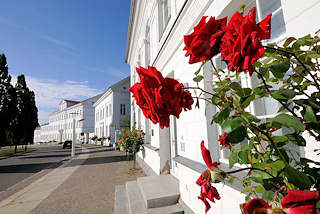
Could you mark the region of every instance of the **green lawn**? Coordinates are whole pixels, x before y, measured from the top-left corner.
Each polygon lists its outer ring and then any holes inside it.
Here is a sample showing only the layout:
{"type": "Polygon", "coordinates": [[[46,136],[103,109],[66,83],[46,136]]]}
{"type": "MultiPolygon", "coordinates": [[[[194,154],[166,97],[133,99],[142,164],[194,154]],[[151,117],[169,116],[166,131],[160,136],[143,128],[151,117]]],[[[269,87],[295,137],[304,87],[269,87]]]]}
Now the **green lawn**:
{"type": "MultiPolygon", "coordinates": [[[[14,154],[14,145],[12,148],[8,148],[0,149],[0,159],[4,159],[12,156],[19,155],[25,153],[24,148],[17,148],[17,152],[18,153],[14,154]]],[[[31,152],[37,150],[36,148],[28,147],[26,152],[31,152]]]]}

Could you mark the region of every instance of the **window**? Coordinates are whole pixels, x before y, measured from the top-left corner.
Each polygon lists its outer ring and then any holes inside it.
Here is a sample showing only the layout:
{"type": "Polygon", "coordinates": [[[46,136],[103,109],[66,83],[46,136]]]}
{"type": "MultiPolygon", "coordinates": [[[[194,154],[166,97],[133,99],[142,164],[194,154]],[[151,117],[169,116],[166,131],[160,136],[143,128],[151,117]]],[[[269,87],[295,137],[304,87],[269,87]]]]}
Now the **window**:
{"type": "Polygon", "coordinates": [[[272,27],[271,32],[271,40],[272,40],[278,37],[286,31],[283,13],[280,0],[256,0],[257,8],[257,12],[259,20],[261,20],[266,17],[269,13],[272,13],[271,24],[272,27]]]}
{"type": "Polygon", "coordinates": [[[159,35],[159,40],[160,40],[165,29],[169,21],[170,17],[170,12],[169,1],[167,0],[159,0],[158,9],[158,17],[159,35]]]}
{"type": "Polygon", "coordinates": [[[126,114],[125,112],[126,108],[125,110],[125,104],[120,104],[120,115],[125,115],[126,114]]]}
{"type": "MultiPolygon", "coordinates": [[[[285,25],[282,8],[280,0],[256,0],[257,10],[257,19],[260,21],[266,17],[269,13],[272,13],[271,24],[271,38],[268,42],[272,41],[276,41],[281,35],[285,33],[286,30],[285,25]]],[[[254,112],[256,116],[260,116],[264,117],[267,115],[275,115],[280,107],[280,104],[275,100],[271,98],[263,98],[263,99],[255,101],[254,104],[254,112]]],[[[257,80],[256,78],[252,78],[253,85],[254,84],[256,84],[257,80]]],[[[273,85],[272,86],[276,88],[280,86],[273,85]]]]}

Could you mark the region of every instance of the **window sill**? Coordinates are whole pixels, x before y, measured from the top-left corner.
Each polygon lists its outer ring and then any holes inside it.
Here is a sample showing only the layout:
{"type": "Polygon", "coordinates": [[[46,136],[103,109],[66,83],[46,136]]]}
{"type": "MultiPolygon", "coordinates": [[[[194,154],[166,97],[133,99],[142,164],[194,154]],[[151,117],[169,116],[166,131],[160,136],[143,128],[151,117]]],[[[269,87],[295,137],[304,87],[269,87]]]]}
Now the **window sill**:
{"type": "MultiPolygon", "coordinates": [[[[189,168],[201,174],[203,171],[207,170],[207,166],[203,164],[185,157],[177,155],[174,159],[176,162],[189,168]]],[[[238,191],[241,191],[243,188],[242,184],[238,181],[236,180],[231,184],[227,182],[224,184],[238,191]]],[[[219,166],[220,169],[224,171],[230,171],[228,164],[224,163],[220,163],[219,166]]],[[[240,172],[236,174],[240,179],[245,177],[246,175],[246,173],[244,172],[240,172]]],[[[239,167],[234,167],[233,170],[241,169],[239,167]]]]}
{"type": "Polygon", "coordinates": [[[144,148],[145,147],[156,152],[158,152],[160,149],[151,145],[152,144],[144,144],[144,148]]]}

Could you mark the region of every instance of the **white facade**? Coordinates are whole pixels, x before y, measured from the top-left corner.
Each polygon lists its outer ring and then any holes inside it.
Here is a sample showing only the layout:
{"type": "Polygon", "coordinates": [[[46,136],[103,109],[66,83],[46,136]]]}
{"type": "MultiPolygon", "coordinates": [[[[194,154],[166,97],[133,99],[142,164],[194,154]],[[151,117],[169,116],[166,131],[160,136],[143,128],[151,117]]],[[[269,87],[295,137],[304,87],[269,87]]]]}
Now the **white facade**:
{"type": "Polygon", "coordinates": [[[130,76],[109,87],[104,94],[94,103],[95,113],[95,128],[94,130],[95,136],[109,138],[102,143],[106,145],[115,143],[115,131],[120,130],[130,124],[130,94],[128,90],[130,86],[130,76]]]}
{"type": "Polygon", "coordinates": [[[34,132],[34,143],[37,143],[41,142],[41,127],[40,126],[36,128],[34,132]]]}
{"type": "Polygon", "coordinates": [[[41,142],[45,142],[52,141],[62,142],[66,140],[72,140],[73,132],[73,122],[75,122],[76,136],[76,140],[83,142],[88,142],[89,137],[89,133],[94,131],[94,110],[93,103],[95,102],[100,98],[101,94],[96,96],[82,101],[77,101],[63,100],[59,105],[59,110],[50,114],[49,117],[49,123],[45,124],[40,127],[41,137],[41,142]],[[80,134],[83,133],[83,135],[80,134]]]}
{"type": "MultiPolygon", "coordinates": [[[[147,67],[149,65],[155,66],[165,77],[172,77],[185,84],[193,85],[194,72],[200,67],[199,63],[193,64],[188,64],[189,58],[185,57],[183,36],[190,34],[202,16],[213,16],[220,18],[227,16],[229,19],[240,6],[241,1],[231,0],[217,0],[213,1],[203,0],[131,0],[131,6],[127,44],[126,62],[130,65],[131,73],[131,85],[139,81],[135,68],[139,66],[147,67]]],[[[196,109],[186,112],[182,112],[179,119],[171,118],[170,128],[160,129],[158,125],[154,125],[145,119],[139,107],[135,105],[135,101],[131,98],[131,123],[135,122],[146,132],[147,142],[144,153],[139,152],[139,156],[150,170],[151,174],[159,174],[169,160],[170,166],[170,173],[180,181],[180,187],[181,197],[185,204],[195,213],[205,213],[203,202],[197,199],[201,188],[195,184],[202,170],[206,169],[201,154],[200,143],[203,139],[211,151],[212,159],[221,163],[221,167],[228,167],[227,151],[220,151],[218,139],[220,131],[216,125],[211,126],[210,122],[215,111],[212,107],[206,107],[204,101],[200,101],[200,109],[196,109]]],[[[301,1],[295,0],[246,0],[246,11],[257,5],[258,20],[262,20],[268,13],[273,13],[272,20],[272,36],[271,41],[280,42],[291,36],[299,37],[308,34],[313,34],[320,28],[319,19],[320,0],[301,1]]],[[[234,185],[215,184],[221,196],[221,200],[215,202],[208,213],[241,213],[239,204],[244,202],[244,195],[239,192],[239,184],[235,183],[234,185]]],[[[249,110],[261,118],[275,114],[276,104],[272,101],[267,99],[249,106],[249,110]]],[[[302,155],[318,160],[313,151],[316,147],[316,143],[306,136],[307,140],[307,147],[302,151],[302,155]]],[[[246,87],[250,87],[256,82],[247,75],[242,75],[238,82],[246,87]]],[[[206,64],[202,70],[204,77],[212,80],[211,66],[206,64]]],[[[223,68],[223,64],[218,56],[214,60],[217,67],[223,68]]],[[[202,81],[200,86],[206,89],[211,88],[210,83],[202,81]]]]}

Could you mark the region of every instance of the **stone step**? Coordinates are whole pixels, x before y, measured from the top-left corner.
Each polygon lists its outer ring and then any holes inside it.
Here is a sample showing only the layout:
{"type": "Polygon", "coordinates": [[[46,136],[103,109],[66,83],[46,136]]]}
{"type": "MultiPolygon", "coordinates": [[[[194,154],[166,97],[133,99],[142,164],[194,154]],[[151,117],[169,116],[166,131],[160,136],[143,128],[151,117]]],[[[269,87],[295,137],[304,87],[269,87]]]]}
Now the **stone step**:
{"type": "Polygon", "coordinates": [[[180,196],[179,187],[179,183],[177,179],[170,175],[162,175],[158,176],[153,176],[141,177],[137,179],[137,182],[141,191],[145,204],[148,209],[151,208],[163,207],[177,204],[180,196]]]}
{"type": "Polygon", "coordinates": [[[129,211],[128,213],[133,214],[147,214],[147,209],[145,204],[143,200],[143,197],[140,191],[140,189],[137,183],[137,181],[128,181],[130,182],[126,182],[126,187],[127,195],[128,199],[129,211]]]}
{"type": "Polygon", "coordinates": [[[184,214],[184,210],[182,205],[178,204],[174,205],[173,205],[162,207],[152,208],[148,209],[148,214],[184,214]]]}
{"type": "Polygon", "coordinates": [[[123,185],[116,185],[115,193],[114,210],[114,214],[127,214],[129,209],[128,204],[128,199],[127,194],[126,187],[123,183],[123,185]]]}
{"type": "Polygon", "coordinates": [[[125,185],[124,184],[122,185],[116,185],[115,188],[115,199],[114,210],[114,214],[127,214],[129,209],[128,208],[128,201],[126,189],[125,185]]]}

